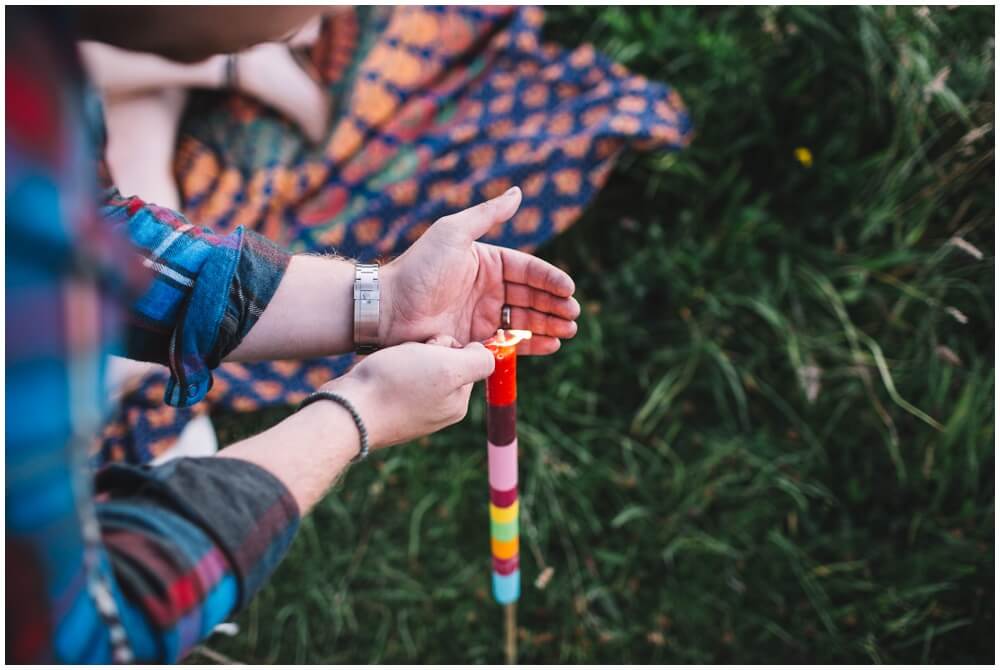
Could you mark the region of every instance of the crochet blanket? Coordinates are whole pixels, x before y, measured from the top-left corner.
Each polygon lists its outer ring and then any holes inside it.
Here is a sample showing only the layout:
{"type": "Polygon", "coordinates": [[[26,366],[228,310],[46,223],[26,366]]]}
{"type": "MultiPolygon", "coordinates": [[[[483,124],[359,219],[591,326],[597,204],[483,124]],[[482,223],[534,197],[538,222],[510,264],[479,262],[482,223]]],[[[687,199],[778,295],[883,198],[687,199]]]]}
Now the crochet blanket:
{"type": "MultiPolygon", "coordinates": [[[[520,186],[524,202],[515,217],[488,233],[483,241],[530,251],[571,226],[600,188],[623,150],[656,151],[680,149],[691,139],[691,125],[680,98],[669,86],[636,76],[584,45],[571,51],[539,41],[544,12],[535,7],[409,7],[347,8],[327,19],[309,56],[335,100],[327,140],[313,147],[292,123],[251,99],[234,94],[201,92],[192,99],[181,127],[175,166],[185,214],[196,224],[224,232],[244,224],[294,251],[332,252],[363,260],[398,256],[438,218],[520,186]]],[[[163,404],[166,373],[150,373],[125,395],[94,448],[95,463],[117,460],[144,463],[168,449],[190,418],[206,412],[253,412],[267,407],[293,404],[352,365],[353,355],[309,360],[220,365],[206,400],[193,408],[176,409],[163,404]]]]}

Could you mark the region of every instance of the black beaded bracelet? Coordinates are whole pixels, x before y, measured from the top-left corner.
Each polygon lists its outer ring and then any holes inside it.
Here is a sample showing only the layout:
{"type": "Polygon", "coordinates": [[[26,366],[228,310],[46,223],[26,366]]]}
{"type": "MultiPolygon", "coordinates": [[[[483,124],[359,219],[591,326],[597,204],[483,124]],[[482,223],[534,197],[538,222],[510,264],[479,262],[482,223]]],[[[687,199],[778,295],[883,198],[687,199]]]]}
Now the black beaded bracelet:
{"type": "Polygon", "coordinates": [[[351,463],[356,463],[366,458],[369,452],[368,435],[364,424],[360,416],[354,407],[346,398],[334,393],[323,391],[317,391],[306,398],[300,403],[296,411],[298,411],[311,404],[319,400],[329,400],[338,403],[348,411],[352,418],[360,434],[360,449],[358,454],[352,459],[351,463]]]}

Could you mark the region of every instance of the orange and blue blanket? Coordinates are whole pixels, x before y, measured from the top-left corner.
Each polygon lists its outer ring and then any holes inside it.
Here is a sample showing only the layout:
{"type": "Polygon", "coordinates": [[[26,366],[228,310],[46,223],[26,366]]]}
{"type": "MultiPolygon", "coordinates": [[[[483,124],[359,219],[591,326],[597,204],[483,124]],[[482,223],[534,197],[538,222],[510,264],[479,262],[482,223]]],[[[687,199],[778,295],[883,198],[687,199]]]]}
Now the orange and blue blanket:
{"type": "MultiPolygon", "coordinates": [[[[388,259],[401,253],[437,219],[520,185],[524,201],[516,216],[483,238],[488,242],[530,251],[571,226],[603,185],[622,150],[661,151],[682,149],[691,138],[691,124],[680,97],[668,86],[633,74],[584,45],[572,50],[540,42],[543,10],[532,7],[415,7],[347,8],[327,19],[309,56],[333,97],[334,111],[326,141],[311,146],[292,123],[252,100],[235,94],[199,93],[193,99],[182,123],[175,165],[185,215],[198,224],[223,233],[244,224],[296,252],[332,252],[363,260],[388,259]]],[[[221,365],[207,399],[194,408],[176,409],[163,403],[166,372],[150,374],[128,392],[95,448],[95,461],[147,462],[171,446],[189,419],[206,412],[253,412],[267,407],[293,404],[352,365],[353,355],[310,360],[221,365]]]]}

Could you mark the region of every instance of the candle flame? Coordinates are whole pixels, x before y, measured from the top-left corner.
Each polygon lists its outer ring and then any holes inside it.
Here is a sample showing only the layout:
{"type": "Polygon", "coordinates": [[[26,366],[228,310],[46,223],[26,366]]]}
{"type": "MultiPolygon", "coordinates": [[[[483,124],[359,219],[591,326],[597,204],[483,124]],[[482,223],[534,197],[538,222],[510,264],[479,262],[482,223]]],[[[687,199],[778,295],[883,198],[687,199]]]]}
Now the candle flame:
{"type": "Polygon", "coordinates": [[[484,345],[490,348],[499,348],[497,347],[508,348],[513,347],[525,340],[531,339],[533,333],[529,330],[507,329],[499,329],[495,335],[484,342],[484,345]]]}

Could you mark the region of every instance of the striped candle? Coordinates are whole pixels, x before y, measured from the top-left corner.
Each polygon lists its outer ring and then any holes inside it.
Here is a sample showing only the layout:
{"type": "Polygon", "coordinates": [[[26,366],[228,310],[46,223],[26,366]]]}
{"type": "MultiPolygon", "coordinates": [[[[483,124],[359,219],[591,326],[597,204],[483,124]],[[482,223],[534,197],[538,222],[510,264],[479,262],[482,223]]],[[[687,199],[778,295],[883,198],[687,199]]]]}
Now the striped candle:
{"type": "Polygon", "coordinates": [[[500,329],[485,345],[494,353],[496,368],[487,381],[486,399],[487,405],[488,471],[490,494],[490,529],[492,564],[492,587],[495,600],[500,604],[506,605],[517,601],[520,594],[518,477],[516,415],[517,385],[516,380],[517,344],[531,337],[530,331],[500,329]]]}

